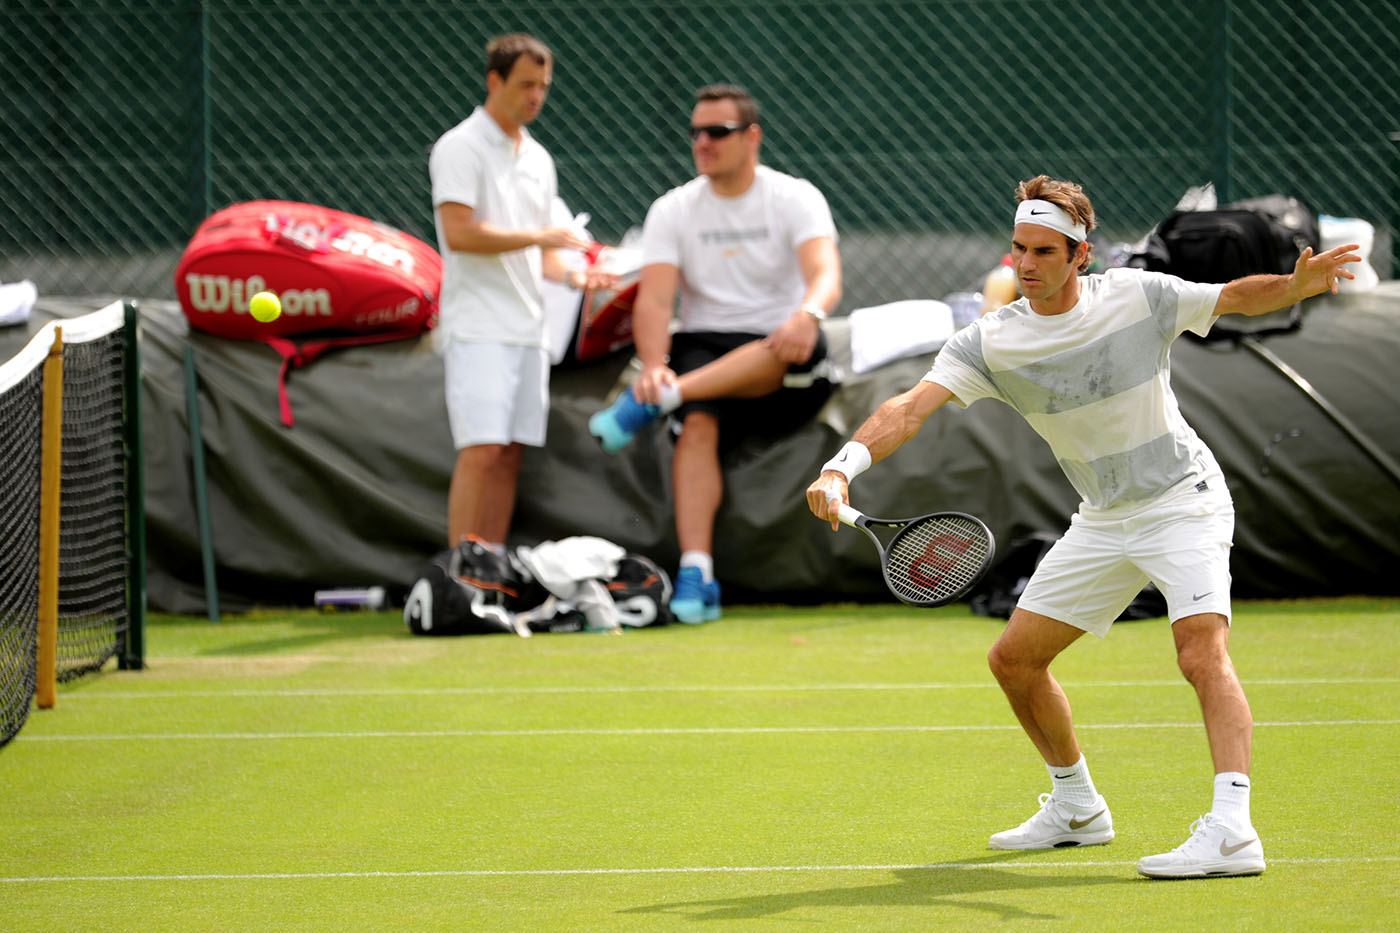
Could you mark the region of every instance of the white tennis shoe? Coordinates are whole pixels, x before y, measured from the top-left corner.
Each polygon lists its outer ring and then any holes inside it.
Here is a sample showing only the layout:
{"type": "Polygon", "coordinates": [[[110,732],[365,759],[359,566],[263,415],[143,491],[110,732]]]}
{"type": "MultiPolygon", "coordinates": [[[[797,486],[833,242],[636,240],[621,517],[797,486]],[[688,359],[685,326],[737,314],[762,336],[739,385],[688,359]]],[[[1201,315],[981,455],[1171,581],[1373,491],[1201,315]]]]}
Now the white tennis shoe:
{"type": "Polygon", "coordinates": [[[1142,858],[1137,865],[1139,873],[1150,878],[1191,878],[1261,874],[1265,869],[1263,850],[1257,834],[1252,827],[1237,829],[1209,812],[1192,824],[1190,837],[1181,845],[1169,852],[1142,858]]]}
{"type": "Polygon", "coordinates": [[[994,834],[990,838],[990,848],[1004,850],[1036,849],[1107,844],[1114,838],[1111,815],[1101,794],[1093,806],[1083,807],[1057,801],[1050,793],[1042,793],[1039,798],[1041,809],[1017,828],[994,834]]]}

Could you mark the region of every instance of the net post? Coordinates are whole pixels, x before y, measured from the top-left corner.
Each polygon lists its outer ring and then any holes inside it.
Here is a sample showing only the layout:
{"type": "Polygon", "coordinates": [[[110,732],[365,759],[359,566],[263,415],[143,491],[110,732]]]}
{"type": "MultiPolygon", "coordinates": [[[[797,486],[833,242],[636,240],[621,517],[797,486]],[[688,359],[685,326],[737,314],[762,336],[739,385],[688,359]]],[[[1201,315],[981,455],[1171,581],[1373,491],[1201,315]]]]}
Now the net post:
{"type": "Polygon", "coordinates": [[[52,708],[56,704],[59,541],[62,462],[63,360],[62,327],[55,327],[55,336],[44,364],[42,410],[42,447],[40,500],[38,624],[35,704],[42,709],[52,708]]]}
{"type": "Polygon", "coordinates": [[[199,409],[198,390],[193,345],[186,342],[185,354],[186,398],[197,518],[200,536],[207,614],[210,621],[216,623],[220,621],[220,616],[215,564],[207,498],[207,484],[199,409]]]}
{"type": "Polygon", "coordinates": [[[142,433],[140,365],[138,334],[138,308],[134,302],[128,301],[124,303],[123,333],[124,351],[124,454],[127,478],[126,514],[129,573],[127,588],[127,624],[118,656],[118,668],[124,670],[144,670],[144,642],[147,602],[146,579],[146,536],[144,498],[144,463],[142,433]]]}

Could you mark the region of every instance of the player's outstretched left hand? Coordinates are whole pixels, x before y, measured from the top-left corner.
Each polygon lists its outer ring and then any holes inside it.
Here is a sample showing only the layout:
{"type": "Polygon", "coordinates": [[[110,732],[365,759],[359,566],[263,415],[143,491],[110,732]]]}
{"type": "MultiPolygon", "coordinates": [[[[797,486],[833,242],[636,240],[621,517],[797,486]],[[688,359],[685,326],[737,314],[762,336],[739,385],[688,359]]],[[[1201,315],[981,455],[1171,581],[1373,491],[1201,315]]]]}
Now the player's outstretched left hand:
{"type": "Polygon", "coordinates": [[[1297,260],[1293,274],[1296,285],[1301,289],[1303,297],[1310,297],[1326,290],[1337,294],[1339,278],[1354,279],[1356,275],[1342,266],[1347,263],[1360,262],[1362,258],[1358,252],[1359,244],[1344,244],[1315,255],[1311,247],[1305,248],[1297,260]]]}

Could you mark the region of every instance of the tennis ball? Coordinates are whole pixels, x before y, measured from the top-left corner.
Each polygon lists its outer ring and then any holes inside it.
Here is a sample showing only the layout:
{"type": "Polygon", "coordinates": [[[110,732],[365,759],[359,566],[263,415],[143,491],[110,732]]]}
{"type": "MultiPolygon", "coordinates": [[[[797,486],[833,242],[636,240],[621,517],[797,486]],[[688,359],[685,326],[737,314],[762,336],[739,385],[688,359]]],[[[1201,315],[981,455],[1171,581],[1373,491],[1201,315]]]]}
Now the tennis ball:
{"type": "Polygon", "coordinates": [[[269,291],[262,291],[252,296],[250,300],[249,309],[251,316],[256,320],[262,323],[268,323],[278,318],[281,313],[281,304],[277,295],[269,291]]]}

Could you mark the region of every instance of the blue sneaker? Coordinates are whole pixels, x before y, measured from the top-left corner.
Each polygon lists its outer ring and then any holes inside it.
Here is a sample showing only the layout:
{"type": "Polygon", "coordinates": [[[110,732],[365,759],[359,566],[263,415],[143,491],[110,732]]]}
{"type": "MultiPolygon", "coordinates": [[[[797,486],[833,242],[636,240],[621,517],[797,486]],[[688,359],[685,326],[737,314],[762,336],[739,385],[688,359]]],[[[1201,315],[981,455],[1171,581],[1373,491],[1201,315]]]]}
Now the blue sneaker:
{"type": "Polygon", "coordinates": [[[720,586],[716,580],[705,584],[700,567],[681,567],[678,572],[673,598],[668,606],[679,621],[688,624],[697,624],[719,619],[721,615],[720,602],[720,586]]]}
{"type": "Polygon", "coordinates": [[[638,402],[629,388],[620,394],[613,404],[591,416],[589,420],[589,432],[600,439],[604,452],[613,453],[619,451],[630,443],[637,432],[655,419],[661,413],[658,406],[638,402]]]}

